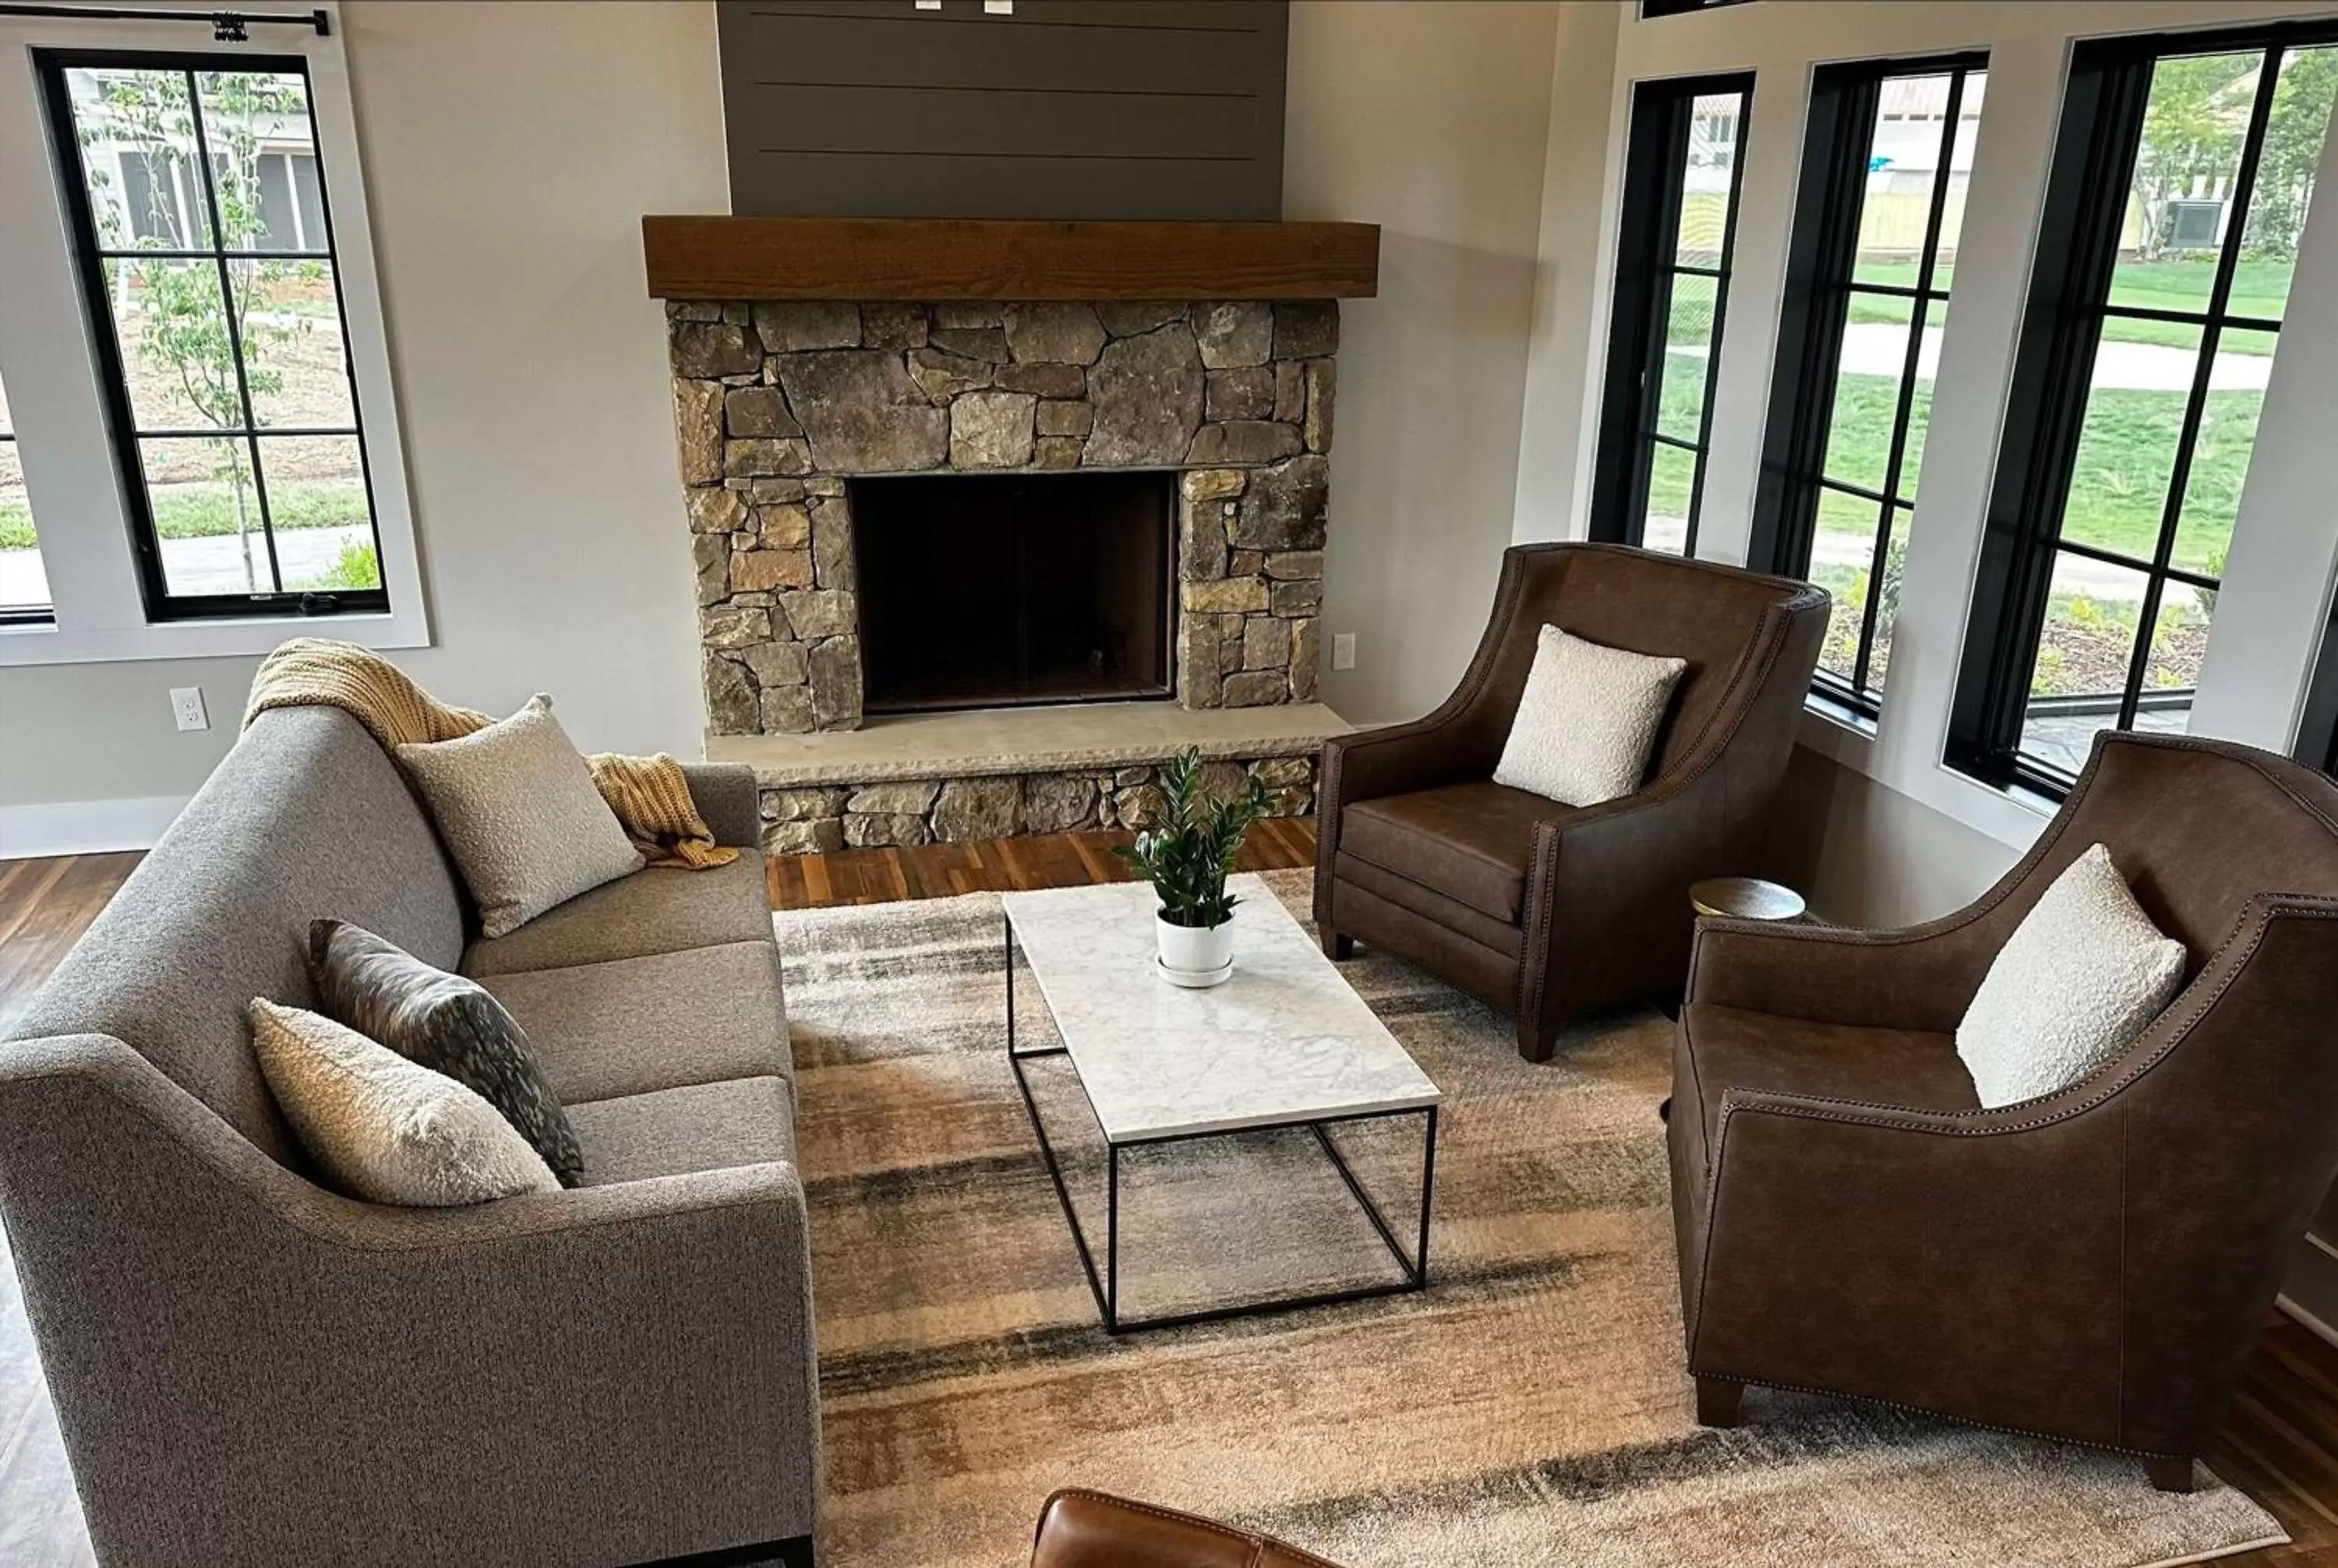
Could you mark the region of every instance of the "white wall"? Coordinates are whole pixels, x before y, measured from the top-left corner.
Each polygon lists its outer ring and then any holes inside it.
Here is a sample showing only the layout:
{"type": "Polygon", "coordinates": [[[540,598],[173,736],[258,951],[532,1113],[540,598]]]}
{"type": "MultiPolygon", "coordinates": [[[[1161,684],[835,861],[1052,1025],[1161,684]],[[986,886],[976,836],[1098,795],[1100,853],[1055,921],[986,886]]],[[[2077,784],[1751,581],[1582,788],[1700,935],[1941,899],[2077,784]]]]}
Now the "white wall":
{"type": "MultiPolygon", "coordinates": [[[[417,5],[351,0],[343,21],[436,646],[398,657],[446,700],[500,710],[549,687],[580,746],[697,754],[701,726],[692,588],[667,403],[661,309],[643,290],[638,223],[643,213],[724,211],[727,201],[712,9],[709,5],[417,5]]],[[[1459,676],[1483,621],[1510,521],[1557,5],[1301,3],[1292,15],[1288,213],[1383,224],[1381,297],[1351,304],[1343,319],[1326,628],[1359,633],[1360,668],[1326,680],[1326,699],[1367,720],[1405,717],[1433,706],[1459,676]]],[[[59,843],[142,842],[171,799],[192,793],[231,741],[252,658],[0,670],[0,824],[59,843]],[[167,689],[204,686],[215,727],[192,735],[172,729],[167,689]]]]}
{"type": "Polygon", "coordinates": [[[1453,689],[1486,622],[1501,551],[1509,541],[1533,291],[1557,5],[1363,0],[1300,0],[1292,5],[1284,201],[1286,218],[1367,220],[1382,225],[1379,298],[1343,305],[1326,581],[1324,699],[1349,719],[1370,724],[1425,713],[1453,689]],[[1358,667],[1348,672],[1327,668],[1333,633],[1358,633],[1358,667]]]}
{"type": "MultiPolygon", "coordinates": [[[[1700,15],[1642,21],[1635,5],[1599,5],[1615,32],[1605,93],[1586,79],[1596,48],[1559,56],[1554,93],[1577,104],[1603,96],[1605,120],[1562,137],[1555,120],[1545,177],[1545,289],[1534,321],[1515,528],[1519,538],[1582,537],[1590,446],[1583,427],[1596,407],[1612,285],[1616,201],[1632,83],[1650,78],[1753,69],[1758,74],[1743,168],[1740,230],[1719,368],[1699,554],[1742,563],[1751,521],[1811,68],[1825,61],[1987,49],[1991,77],[1965,213],[1953,304],[1938,371],[1883,718],[1871,733],[1810,715],[1803,745],[1856,778],[1838,786],[1811,757],[1799,760],[1795,780],[1833,804],[1789,816],[1813,836],[1794,849],[1826,914],[1924,916],[1951,908],[2015,860],[2046,819],[2042,803],[2017,799],[1949,769],[1940,760],[2069,48],[2074,37],[2330,13],[2333,5],[2171,0],[2148,7],[2092,2],[1842,5],[1827,0],[1773,0],[1700,15]],[[1561,223],[1551,209],[1563,201],[1581,223],[1561,223]]],[[[2328,409],[2338,394],[2338,202],[2323,201],[2310,221],[2241,512],[2192,730],[2284,750],[2291,743],[2338,561],[2338,529],[2329,507],[2328,409]]]]}
{"type": "MultiPolygon", "coordinates": [[[[444,5],[350,3],[342,16],[436,646],[397,657],[447,700],[503,710],[545,686],[581,747],[698,754],[701,724],[690,571],[667,402],[662,309],[643,289],[638,219],[647,212],[723,211],[727,200],[712,6],[619,4],[444,5]]],[[[0,670],[0,805],[18,825],[56,818],[21,809],[39,804],[188,795],[228,747],[256,659],[244,658],[0,670]],[[205,688],[214,727],[186,735],[173,730],[166,690],[192,683],[205,688]]],[[[148,820],[148,812],[83,812],[93,828],[148,820]]]]}

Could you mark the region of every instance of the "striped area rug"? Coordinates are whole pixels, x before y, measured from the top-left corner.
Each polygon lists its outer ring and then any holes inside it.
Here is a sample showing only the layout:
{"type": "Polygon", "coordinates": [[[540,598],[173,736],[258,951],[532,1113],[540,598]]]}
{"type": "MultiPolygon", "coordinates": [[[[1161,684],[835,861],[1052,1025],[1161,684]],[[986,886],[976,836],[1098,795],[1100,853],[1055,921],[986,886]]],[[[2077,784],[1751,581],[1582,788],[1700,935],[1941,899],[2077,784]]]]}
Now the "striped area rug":
{"type": "MultiPolygon", "coordinates": [[[[1544,1067],[1521,1063],[1499,1016],[1401,962],[1368,952],[1342,971],[1444,1091],[1430,1289],[1416,1296],[1115,1338],[1104,1334],[1006,1061],[999,905],[988,896],[779,915],[798,1073],[800,1156],[811,1205],[828,1489],[821,1560],[828,1568],[1020,1568],[1040,1500],[1061,1485],[1095,1486],[1263,1527],[1354,1568],[2020,1564],[2111,1568],[2194,1562],[2284,1539],[2270,1515],[2221,1483],[2183,1498],[2151,1490],[2136,1463],[1834,1402],[1749,1390],[1744,1428],[1699,1429],[1683,1360],[1658,1102],[1668,1088],[1669,1025],[1654,1013],[1609,1018],[1577,1032],[1544,1067]]],[[[1262,1133],[1124,1158],[1123,1310],[1154,1314],[1257,1294],[1387,1279],[1393,1266],[1305,1133],[1262,1133]]],[[[1092,1235],[1104,1222],[1096,1132],[1061,1059],[1035,1070],[1035,1089],[1092,1235]]],[[[1419,1132],[1411,1122],[1343,1135],[1341,1144],[1399,1230],[1417,1210],[1419,1132]]],[[[1277,872],[1268,880],[1303,922],[1307,873],[1277,872]]]]}

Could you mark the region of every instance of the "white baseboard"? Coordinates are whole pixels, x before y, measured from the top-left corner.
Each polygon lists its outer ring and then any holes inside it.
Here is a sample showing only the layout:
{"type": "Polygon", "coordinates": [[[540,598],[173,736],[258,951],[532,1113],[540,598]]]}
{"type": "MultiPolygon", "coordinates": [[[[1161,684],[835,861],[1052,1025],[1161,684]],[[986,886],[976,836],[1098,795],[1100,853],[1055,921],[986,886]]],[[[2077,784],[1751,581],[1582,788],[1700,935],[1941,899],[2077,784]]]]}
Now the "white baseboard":
{"type": "Polygon", "coordinates": [[[187,804],[190,796],[175,796],[0,807],[0,860],[150,848],[187,804]]]}

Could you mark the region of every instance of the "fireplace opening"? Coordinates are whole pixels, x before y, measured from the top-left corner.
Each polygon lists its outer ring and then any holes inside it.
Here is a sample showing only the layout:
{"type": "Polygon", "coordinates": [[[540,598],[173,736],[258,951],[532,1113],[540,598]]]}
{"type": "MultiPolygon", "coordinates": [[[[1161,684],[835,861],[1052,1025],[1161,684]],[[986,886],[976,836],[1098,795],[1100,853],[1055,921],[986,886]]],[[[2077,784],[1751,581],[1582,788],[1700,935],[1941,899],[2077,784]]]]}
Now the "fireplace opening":
{"type": "Polygon", "coordinates": [[[1168,471],[917,475],[849,480],[859,598],[866,712],[1167,698],[1173,692],[1174,473],[1168,471]]]}

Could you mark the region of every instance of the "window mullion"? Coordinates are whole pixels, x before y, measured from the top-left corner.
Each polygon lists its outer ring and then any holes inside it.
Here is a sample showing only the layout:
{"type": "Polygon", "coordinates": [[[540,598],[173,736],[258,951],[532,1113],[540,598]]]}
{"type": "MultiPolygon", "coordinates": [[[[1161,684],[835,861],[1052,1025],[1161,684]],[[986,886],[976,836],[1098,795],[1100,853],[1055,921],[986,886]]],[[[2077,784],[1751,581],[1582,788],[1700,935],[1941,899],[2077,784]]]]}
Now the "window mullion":
{"type": "Polygon", "coordinates": [[[215,249],[212,254],[221,290],[221,304],[245,433],[241,437],[250,456],[253,489],[270,563],[272,593],[282,593],[283,583],[265,482],[255,435],[257,424],[243,353],[241,322],[225,250],[225,232],[215,182],[196,72],[184,72],[194,143],[193,154],[215,249]]]}

